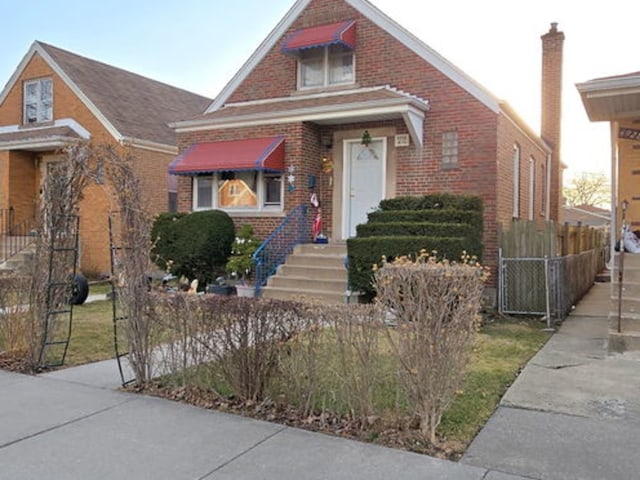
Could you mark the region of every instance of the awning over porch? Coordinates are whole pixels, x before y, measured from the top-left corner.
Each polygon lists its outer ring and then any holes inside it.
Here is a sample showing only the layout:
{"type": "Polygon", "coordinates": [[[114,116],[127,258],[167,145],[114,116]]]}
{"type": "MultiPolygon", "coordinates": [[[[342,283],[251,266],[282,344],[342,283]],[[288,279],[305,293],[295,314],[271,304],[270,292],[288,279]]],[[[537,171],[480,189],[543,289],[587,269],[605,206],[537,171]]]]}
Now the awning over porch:
{"type": "Polygon", "coordinates": [[[584,106],[591,121],[613,121],[640,117],[640,71],[622,75],[600,78],[577,84],[576,86],[581,95],[584,106]]]}
{"type": "Polygon", "coordinates": [[[173,175],[184,175],[189,176],[226,171],[255,171],[282,172],[284,168],[285,147],[284,136],[203,143],[194,144],[172,161],[169,167],[169,173],[173,175]]]}
{"type": "Polygon", "coordinates": [[[13,129],[9,131],[0,132],[0,150],[15,150],[38,151],[53,150],[58,149],[75,141],[83,139],[75,130],[67,126],[52,126],[52,127],[25,129],[13,129]]]}
{"type": "Polygon", "coordinates": [[[356,23],[352,20],[335,23],[308,28],[298,30],[292,33],[286,38],[282,47],[282,51],[286,53],[290,53],[309,48],[320,47],[334,45],[341,45],[350,49],[354,49],[356,41],[356,23]]]}
{"type": "Polygon", "coordinates": [[[299,122],[311,122],[321,125],[360,124],[368,122],[402,119],[415,145],[419,147],[423,147],[423,133],[424,123],[429,107],[429,101],[391,87],[386,85],[319,94],[312,94],[275,98],[267,100],[231,103],[214,112],[172,124],[177,132],[189,131],[193,129],[212,128],[235,128],[299,122]]]}

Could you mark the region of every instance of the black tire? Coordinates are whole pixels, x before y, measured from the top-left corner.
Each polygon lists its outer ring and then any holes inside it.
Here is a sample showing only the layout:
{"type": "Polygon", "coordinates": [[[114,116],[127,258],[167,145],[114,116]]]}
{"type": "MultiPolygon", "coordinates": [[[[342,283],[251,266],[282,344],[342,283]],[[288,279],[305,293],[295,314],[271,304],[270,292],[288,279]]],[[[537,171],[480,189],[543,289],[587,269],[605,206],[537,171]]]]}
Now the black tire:
{"type": "Polygon", "coordinates": [[[89,292],[89,285],[87,279],[81,274],[76,274],[74,278],[73,290],[70,302],[71,305],[80,305],[84,304],[88,296],[89,292]]]}

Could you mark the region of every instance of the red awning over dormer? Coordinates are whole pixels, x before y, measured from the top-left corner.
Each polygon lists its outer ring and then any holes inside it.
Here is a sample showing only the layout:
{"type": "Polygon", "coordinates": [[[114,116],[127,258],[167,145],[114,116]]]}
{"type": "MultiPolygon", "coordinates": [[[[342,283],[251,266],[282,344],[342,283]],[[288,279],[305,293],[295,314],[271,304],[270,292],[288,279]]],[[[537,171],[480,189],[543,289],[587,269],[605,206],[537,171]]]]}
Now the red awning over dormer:
{"type": "Polygon", "coordinates": [[[169,173],[173,175],[197,175],[225,171],[255,171],[282,172],[284,168],[285,146],[283,136],[263,138],[203,143],[194,144],[172,161],[169,167],[169,173]]]}
{"type": "Polygon", "coordinates": [[[303,49],[334,45],[342,45],[351,49],[355,49],[356,33],[356,23],[352,20],[302,29],[296,31],[288,35],[282,47],[282,51],[286,53],[296,52],[303,49]]]}

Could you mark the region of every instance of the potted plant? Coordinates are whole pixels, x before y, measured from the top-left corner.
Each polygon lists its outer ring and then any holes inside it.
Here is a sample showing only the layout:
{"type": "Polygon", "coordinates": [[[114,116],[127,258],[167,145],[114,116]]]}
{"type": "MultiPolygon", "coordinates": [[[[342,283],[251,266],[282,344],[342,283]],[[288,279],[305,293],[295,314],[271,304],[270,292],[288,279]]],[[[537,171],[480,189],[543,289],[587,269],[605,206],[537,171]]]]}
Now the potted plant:
{"type": "Polygon", "coordinates": [[[238,296],[253,296],[254,291],[253,278],[255,271],[255,265],[253,259],[253,255],[260,245],[260,240],[253,235],[253,227],[249,224],[245,224],[240,228],[232,245],[232,251],[226,265],[226,271],[230,274],[232,278],[238,281],[236,287],[238,296]]]}

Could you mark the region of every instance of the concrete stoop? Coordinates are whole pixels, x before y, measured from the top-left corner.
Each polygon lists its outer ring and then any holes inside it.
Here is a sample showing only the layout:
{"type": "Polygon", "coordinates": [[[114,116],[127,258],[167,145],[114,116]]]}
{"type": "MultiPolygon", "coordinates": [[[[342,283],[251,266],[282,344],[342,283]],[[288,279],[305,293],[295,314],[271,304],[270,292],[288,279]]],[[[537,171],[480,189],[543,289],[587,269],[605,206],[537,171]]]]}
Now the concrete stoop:
{"type": "Polygon", "coordinates": [[[347,299],[346,294],[348,282],[348,276],[344,263],[347,252],[346,245],[336,244],[303,244],[296,247],[294,251],[280,267],[274,276],[270,277],[267,284],[262,291],[263,298],[317,301],[323,303],[346,303],[347,299]]]}
{"type": "Polygon", "coordinates": [[[32,260],[35,254],[35,243],[31,243],[22,250],[8,259],[0,263],[0,275],[14,273],[12,272],[26,270],[29,264],[32,260]]]}
{"type": "Polygon", "coordinates": [[[640,254],[633,254],[625,253],[624,258],[622,288],[620,290],[620,255],[618,252],[613,259],[613,268],[611,272],[611,301],[609,317],[609,324],[608,347],[609,352],[621,353],[627,351],[640,351],[640,254]],[[618,333],[618,323],[621,327],[618,333]]]}

